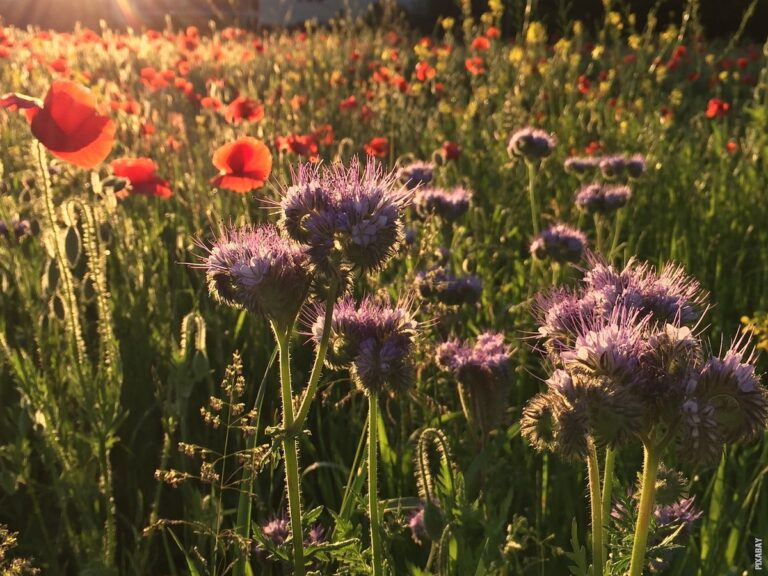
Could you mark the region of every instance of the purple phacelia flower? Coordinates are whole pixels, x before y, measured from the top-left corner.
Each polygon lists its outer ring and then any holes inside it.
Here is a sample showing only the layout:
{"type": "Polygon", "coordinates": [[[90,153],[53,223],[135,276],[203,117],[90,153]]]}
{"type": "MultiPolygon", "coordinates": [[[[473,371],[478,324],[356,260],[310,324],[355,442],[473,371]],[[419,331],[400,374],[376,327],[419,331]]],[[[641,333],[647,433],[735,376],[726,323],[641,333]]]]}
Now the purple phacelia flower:
{"type": "Polygon", "coordinates": [[[422,217],[426,217],[431,214],[436,214],[448,222],[452,222],[456,220],[465,213],[469,209],[472,193],[460,185],[449,190],[438,188],[429,188],[418,190],[413,201],[417,211],[422,217]]]}
{"type": "Polygon", "coordinates": [[[9,238],[11,230],[13,231],[13,235],[16,240],[19,241],[29,234],[31,229],[30,220],[14,218],[11,222],[10,229],[6,222],[0,220],[0,236],[7,238],[9,238]]]}
{"type": "Polygon", "coordinates": [[[687,497],[679,500],[669,505],[657,506],[654,511],[654,516],[657,527],[663,527],[672,526],[676,527],[683,526],[682,534],[687,536],[692,532],[694,523],[704,515],[702,511],[695,506],[695,497],[687,497]]]}
{"type": "Polygon", "coordinates": [[[530,247],[531,254],[536,258],[542,260],[548,258],[560,263],[578,261],[582,256],[587,244],[587,238],[582,232],[564,224],[557,224],[548,228],[533,240],[530,247]]]}
{"type": "Polygon", "coordinates": [[[473,344],[451,340],[440,345],[436,351],[436,364],[443,370],[451,372],[457,380],[463,410],[468,421],[485,437],[500,425],[507,405],[512,376],[509,366],[511,351],[501,334],[490,332],[480,334],[473,344]]]}
{"type": "Polygon", "coordinates": [[[635,154],[627,159],[626,163],[626,167],[628,174],[631,178],[638,178],[644,174],[646,170],[646,162],[644,157],[639,154],[635,154]]]}
{"type": "Polygon", "coordinates": [[[412,190],[420,186],[428,185],[432,180],[434,175],[434,164],[427,162],[417,161],[401,168],[398,173],[400,180],[408,189],[412,190]]]}
{"type": "Polygon", "coordinates": [[[303,247],[296,243],[281,236],[275,227],[267,225],[254,228],[222,229],[210,248],[200,244],[208,253],[201,263],[193,266],[205,269],[210,292],[217,300],[235,307],[244,308],[255,313],[262,313],[269,319],[285,329],[292,324],[306,299],[312,279],[312,268],[303,247]]]}
{"type": "Polygon", "coordinates": [[[263,525],[261,529],[264,537],[272,542],[276,546],[282,545],[288,538],[290,534],[290,525],[287,516],[276,516],[263,525]]]}
{"type": "Polygon", "coordinates": [[[594,157],[569,157],[564,162],[564,168],[566,172],[573,173],[580,176],[593,171],[599,167],[600,158],[594,157]]]}
{"type": "Polygon", "coordinates": [[[584,280],[587,289],[599,293],[605,303],[608,312],[615,306],[621,304],[629,308],[635,308],[661,322],[676,322],[687,324],[697,321],[706,305],[706,294],[699,282],[687,274],[683,268],[677,265],[668,264],[659,274],[649,264],[640,264],[632,258],[622,271],[618,271],[612,266],[593,257],[591,268],[585,273],[584,280]]]}
{"type": "Polygon", "coordinates": [[[591,214],[598,213],[608,213],[626,205],[631,196],[631,189],[627,186],[604,186],[597,183],[593,183],[584,187],[577,192],[575,200],[576,206],[583,211],[591,214]]]}
{"type": "Polygon", "coordinates": [[[508,142],[507,151],[511,158],[522,157],[529,161],[539,161],[551,155],[556,143],[555,138],[546,132],[542,130],[530,127],[526,127],[513,133],[508,142]]]}
{"type": "Polygon", "coordinates": [[[320,524],[315,524],[310,529],[304,542],[305,546],[315,546],[327,541],[327,537],[325,528],[320,524]]]}
{"type": "Polygon", "coordinates": [[[482,294],[482,281],[476,276],[457,277],[447,272],[442,266],[426,272],[419,272],[416,277],[415,285],[422,297],[426,299],[434,299],[447,305],[457,305],[477,302],[482,294]]]}
{"type": "Polygon", "coordinates": [[[424,522],[425,509],[423,505],[422,505],[408,517],[407,524],[408,528],[410,528],[412,538],[415,543],[420,545],[427,541],[428,537],[424,522]]]}
{"type": "Polygon", "coordinates": [[[621,155],[602,157],[599,162],[599,167],[604,177],[611,179],[622,176],[626,171],[630,178],[639,178],[646,171],[646,163],[643,155],[636,154],[631,156],[621,155]]]}
{"type": "Polygon", "coordinates": [[[327,273],[351,266],[364,272],[381,268],[394,253],[403,236],[402,227],[403,210],[411,200],[410,192],[397,184],[396,172],[387,172],[374,158],[369,157],[363,167],[355,156],[347,167],[338,162],[326,167],[301,165],[293,177],[294,183],[286,190],[280,203],[282,228],[294,239],[308,246],[307,253],[320,270],[327,273]]]}
{"type": "MultiPolygon", "coordinates": [[[[393,306],[378,298],[365,297],[358,306],[351,297],[347,296],[338,302],[335,308],[331,324],[330,344],[325,362],[331,367],[338,369],[349,368],[356,384],[368,393],[377,393],[386,388],[395,391],[406,388],[411,384],[413,377],[410,357],[418,330],[418,325],[407,301],[393,306]]],[[[313,339],[319,343],[324,323],[324,311],[318,308],[316,318],[312,326],[313,339]]]]}

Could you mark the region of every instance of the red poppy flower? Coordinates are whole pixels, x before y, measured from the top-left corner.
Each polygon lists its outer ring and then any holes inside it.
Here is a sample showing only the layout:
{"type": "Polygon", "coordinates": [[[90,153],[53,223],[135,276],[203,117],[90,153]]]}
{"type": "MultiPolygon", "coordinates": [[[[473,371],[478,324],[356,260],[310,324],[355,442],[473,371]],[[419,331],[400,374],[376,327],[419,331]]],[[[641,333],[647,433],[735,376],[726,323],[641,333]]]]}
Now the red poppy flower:
{"type": "Polygon", "coordinates": [[[477,37],[472,41],[471,45],[471,49],[475,51],[487,51],[490,47],[490,43],[489,39],[482,35],[477,37]]]}
{"type": "Polygon", "coordinates": [[[427,62],[422,61],[417,63],[415,67],[415,72],[417,80],[421,82],[425,82],[432,79],[436,76],[436,69],[429,65],[427,62]]]}
{"type": "Polygon", "coordinates": [[[445,141],[442,145],[441,149],[441,153],[443,157],[446,161],[454,160],[458,158],[462,152],[460,145],[455,142],[449,141],[445,141]]]}
{"type": "Polygon", "coordinates": [[[156,196],[166,200],[173,195],[167,181],[156,176],[157,166],[151,158],[121,158],[110,163],[113,173],[118,177],[127,179],[131,184],[131,190],[122,190],[117,194],[118,198],[125,198],[132,193],[149,196],[156,196]]]}
{"type": "Polygon", "coordinates": [[[486,32],[486,36],[491,39],[499,38],[501,36],[501,32],[499,28],[492,26],[488,28],[486,32]]]}
{"type": "Polygon", "coordinates": [[[303,135],[296,134],[285,137],[278,136],[275,140],[276,145],[281,152],[291,152],[300,156],[304,156],[310,159],[317,159],[318,153],[318,144],[315,136],[311,134],[303,135]]]}
{"type": "Polygon", "coordinates": [[[714,118],[726,116],[729,110],[730,106],[728,103],[718,98],[713,98],[709,100],[706,112],[706,116],[709,118],[714,118]]]}
{"type": "Polygon", "coordinates": [[[69,81],[58,81],[52,83],[41,106],[39,100],[19,94],[10,94],[0,97],[0,106],[12,109],[24,109],[33,134],[38,141],[42,144],[55,156],[79,167],[89,169],[98,165],[108,156],[114,143],[115,125],[109,117],[100,114],[96,107],[94,97],[88,89],[69,81]]]}
{"type": "Polygon", "coordinates": [[[225,117],[228,122],[232,123],[243,120],[250,121],[260,121],[264,116],[264,108],[257,100],[239,96],[228,105],[225,112],[225,117]]]}
{"type": "Polygon", "coordinates": [[[738,146],[735,140],[731,139],[726,144],[726,150],[730,153],[734,153],[738,148],[738,146]]]}
{"type": "Polygon", "coordinates": [[[485,73],[484,60],[480,57],[473,57],[466,59],[465,64],[466,69],[473,75],[481,75],[485,73]]]}
{"type": "Polygon", "coordinates": [[[375,137],[363,146],[367,155],[379,157],[386,157],[389,153],[389,140],[385,137],[375,137]]]}
{"type": "Polygon", "coordinates": [[[357,100],[355,95],[351,95],[340,102],[339,106],[341,110],[348,110],[356,108],[358,104],[357,100]]]}
{"type": "Polygon", "coordinates": [[[249,137],[241,137],[235,141],[221,146],[214,154],[212,159],[214,166],[220,170],[220,174],[212,179],[211,183],[215,186],[243,193],[263,186],[272,169],[272,155],[268,148],[262,141],[249,137]]]}

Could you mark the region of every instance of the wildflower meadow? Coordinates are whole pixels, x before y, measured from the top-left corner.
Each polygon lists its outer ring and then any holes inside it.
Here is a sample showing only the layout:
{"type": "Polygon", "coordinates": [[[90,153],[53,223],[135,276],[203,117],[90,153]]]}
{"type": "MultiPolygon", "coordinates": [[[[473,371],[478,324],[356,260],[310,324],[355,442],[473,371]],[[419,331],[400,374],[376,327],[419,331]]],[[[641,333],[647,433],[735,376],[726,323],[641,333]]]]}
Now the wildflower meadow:
{"type": "Polygon", "coordinates": [[[768,528],[768,391],[765,380],[768,346],[768,47],[739,30],[719,39],[704,32],[694,0],[670,26],[660,24],[658,5],[639,17],[620,2],[605,1],[604,19],[586,23],[571,13],[555,28],[532,3],[492,1],[481,15],[460,1],[462,17],[444,17],[425,35],[389,2],[374,15],[274,29],[221,25],[153,28],[48,30],[0,25],[0,573],[10,575],[326,575],[737,576],[761,573],[768,528]]]}

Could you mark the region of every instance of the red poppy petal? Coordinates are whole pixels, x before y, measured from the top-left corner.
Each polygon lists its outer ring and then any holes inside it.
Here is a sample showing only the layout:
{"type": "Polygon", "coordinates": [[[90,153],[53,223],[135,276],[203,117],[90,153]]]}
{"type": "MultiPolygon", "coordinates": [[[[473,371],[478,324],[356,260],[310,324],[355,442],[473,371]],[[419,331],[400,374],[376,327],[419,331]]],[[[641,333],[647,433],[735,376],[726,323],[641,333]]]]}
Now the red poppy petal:
{"type": "Polygon", "coordinates": [[[98,113],[95,107],[93,97],[88,90],[72,82],[54,82],[45,98],[43,109],[31,119],[31,129],[34,136],[55,156],[83,168],[93,168],[104,160],[109,154],[114,143],[115,126],[111,119],[98,113]]]}
{"type": "Polygon", "coordinates": [[[13,111],[24,109],[42,108],[42,102],[40,99],[17,93],[9,93],[4,95],[0,96],[0,108],[7,108],[13,111]]]}
{"type": "Polygon", "coordinates": [[[231,190],[237,192],[244,193],[254,189],[261,188],[264,184],[263,180],[247,177],[239,176],[235,176],[227,174],[222,174],[211,179],[211,184],[217,187],[231,190]]]}
{"type": "Polygon", "coordinates": [[[110,163],[110,166],[116,176],[129,179],[132,184],[144,182],[150,182],[156,179],[155,176],[157,170],[157,166],[154,161],[148,158],[121,158],[110,163]]]}

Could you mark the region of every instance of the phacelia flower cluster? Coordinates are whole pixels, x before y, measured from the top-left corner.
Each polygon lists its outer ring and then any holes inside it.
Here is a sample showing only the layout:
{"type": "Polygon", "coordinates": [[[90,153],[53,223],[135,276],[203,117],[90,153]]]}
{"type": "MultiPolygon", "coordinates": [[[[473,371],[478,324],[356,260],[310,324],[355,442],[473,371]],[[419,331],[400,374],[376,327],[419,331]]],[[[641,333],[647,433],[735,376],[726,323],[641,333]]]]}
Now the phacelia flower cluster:
{"type": "MultiPolygon", "coordinates": [[[[356,385],[367,393],[377,394],[385,390],[396,392],[407,388],[413,383],[413,370],[411,355],[419,327],[407,302],[393,306],[377,297],[365,297],[358,306],[352,297],[346,296],[338,302],[333,312],[328,352],[326,356],[326,364],[333,369],[349,369],[356,385]]],[[[318,309],[312,328],[312,336],[316,343],[321,339],[325,319],[323,310],[318,309]]]]}
{"type": "Polygon", "coordinates": [[[542,130],[530,127],[526,127],[513,133],[508,143],[507,152],[511,158],[523,158],[529,162],[540,161],[551,155],[556,144],[555,138],[548,133],[542,130]]]}
{"type": "Polygon", "coordinates": [[[280,225],[292,239],[307,246],[307,254],[320,271],[328,274],[343,272],[351,268],[367,271],[379,269],[393,255],[403,236],[402,213],[411,200],[410,191],[399,185],[396,172],[388,172],[370,156],[363,167],[355,157],[347,168],[340,162],[325,168],[302,164],[294,175],[293,184],[284,193],[280,206],[281,218],[280,225]]]}
{"type": "Polygon", "coordinates": [[[576,194],[575,203],[578,208],[583,211],[590,214],[601,213],[610,213],[626,205],[631,197],[632,193],[630,187],[621,185],[617,186],[607,186],[597,183],[592,183],[580,189],[576,194]]]}
{"type": "Polygon", "coordinates": [[[595,172],[599,169],[602,174],[605,178],[613,179],[626,175],[631,178],[639,178],[646,172],[646,159],[640,154],[634,154],[632,155],[592,156],[584,157],[569,157],[564,162],[564,169],[568,172],[580,176],[595,172]]]}
{"type": "Polygon", "coordinates": [[[400,169],[398,175],[401,182],[410,190],[429,184],[432,180],[434,175],[434,165],[431,163],[419,161],[410,164],[400,169]]]}
{"type": "Polygon", "coordinates": [[[472,192],[461,186],[458,186],[451,189],[433,188],[427,188],[419,190],[414,197],[414,205],[419,215],[423,217],[427,217],[431,214],[435,214],[448,222],[453,222],[466,213],[469,208],[472,195],[472,192]]]}
{"type": "Polygon", "coordinates": [[[447,271],[442,266],[425,272],[419,272],[416,277],[416,287],[423,298],[440,302],[447,305],[456,305],[476,303],[482,294],[482,281],[477,277],[472,275],[457,277],[447,271]]]}
{"type": "Polygon", "coordinates": [[[556,224],[546,229],[531,242],[530,249],[531,254],[539,260],[550,259],[556,262],[575,262],[581,259],[587,245],[587,238],[584,233],[565,224],[556,224]]]}
{"type": "Polygon", "coordinates": [[[502,335],[494,332],[486,332],[479,335],[474,343],[451,340],[440,345],[436,351],[436,363],[440,369],[452,373],[458,383],[459,393],[465,415],[470,423],[486,436],[500,425],[507,405],[509,392],[512,384],[512,374],[509,367],[511,352],[502,335]]]}
{"type": "Polygon", "coordinates": [[[755,371],[754,359],[745,340],[736,341],[722,356],[707,356],[705,344],[695,330],[706,306],[706,296],[700,285],[677,266],[668,266],[658,273],[651,266],[632,261],[621,271],[593,258],[585,273],[582,286],[576,291],[559,290],[540,297],[536,312],[543,349],[555,370],[547,381],[548,389],[531,400],[523,412],[522,432],[536,448],[554,450],[569,458],[584,458],[590,441],[615,447],[633,438],[647,438],[656,430],[667,430],[683,458],[696,463],[715,463],[726,444],[755,438],[765,429],[768,418],[768,397],[755,371]]]}
{"type": "Polygon", "coordinates": [[[283,329],[292,325],[307,297],[312,279],[312,268],[305,248],[293,241],[282,236],[275,226],[263,226],[221,230],[218,237],[210,247],[203,246],[208,253],[200,267],[205,269],[210,293],[221,302],[256,313],[261,313],[283,329]]]}
{"type": "Polygon", "coordinates": [[[626,173],[630,178],[638,178],[643,175],[646,170],[646,164],[645,159],[641,154],[636,154],[631,156],[619,155],[603,157],[599,163],[600,170],[605,178],[611,179],[621,177],[626,173]]]}

